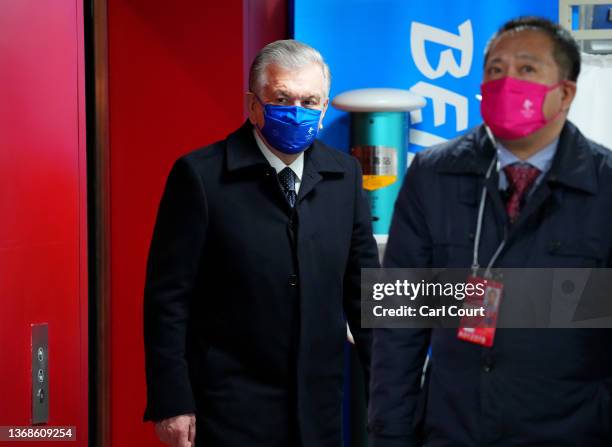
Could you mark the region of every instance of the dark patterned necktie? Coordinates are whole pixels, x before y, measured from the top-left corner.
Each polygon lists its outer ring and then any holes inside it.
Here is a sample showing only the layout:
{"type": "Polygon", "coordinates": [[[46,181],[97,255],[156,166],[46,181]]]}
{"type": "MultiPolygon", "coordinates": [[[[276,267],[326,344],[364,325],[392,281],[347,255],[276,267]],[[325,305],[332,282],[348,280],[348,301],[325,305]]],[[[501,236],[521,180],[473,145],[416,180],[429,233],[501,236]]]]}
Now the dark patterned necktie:
{"type": "Polygon", "coordinates": [[[515,163],[504,168],[504,172],[510,186],[510,196],[506,204],[506,210],[512,224],[515,222],[519,215],[521,210],[523,199],[541,172],[539,169],[525,163],[515,163]]]}
{"type": "Polygon", "coordinates": [[[291,168],[287,167],[278,173],[278,178],[284,193],[291,207],[295,206],[297,195],[295,188],[296,175],[291,168]]]}

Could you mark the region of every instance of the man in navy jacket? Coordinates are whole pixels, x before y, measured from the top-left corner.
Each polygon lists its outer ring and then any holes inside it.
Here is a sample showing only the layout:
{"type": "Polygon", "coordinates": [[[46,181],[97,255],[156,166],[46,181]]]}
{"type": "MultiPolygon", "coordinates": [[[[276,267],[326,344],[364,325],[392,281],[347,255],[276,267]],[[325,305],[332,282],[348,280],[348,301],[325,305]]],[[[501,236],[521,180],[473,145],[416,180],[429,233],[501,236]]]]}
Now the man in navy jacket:
{"type": "Polygon", "coordinates": [[[343,382],[343,355],[348,321],[363,365],[369,367],[371,333],[360,328],[360,268],[378,266],[377,246],[372,235],[369,207],[361,185],[361,169],[355,159],[314,139],[328,104],[330,72],[317,50],[290,39],[265,46],[252,64],[248,94],[249,120],[224,140],[180,158],[171,170],[160,206],[149,255],[144,307],[147,396],[146,420],[154,421],[160,440],[171,446],[239,447],[340,446],[342,433],[341,410],[343,382]]]}
{"type": "MultiPolygon", "coordinates": [[[[490,42],[486,52],[482,105],[483,118],[493,136],[482,126],[455,140],[416,154],[397,201],[384,262],[386,267],[416,268],[429,267],[471,267],[476,223],[482,188],[486,187],[486,204],[478,253],[482,265],[487,265],[505,238],[505,242],[492,267],[610,267],[612,260],[612,153],[584,137],[566,118],[575,90],[581,61],[578,49],[570,34],[551,22],[533,17],[516,19],[505,24],[490,42]],[[487,180],[485,174],[491,165],[497,168],[487,180]]],[[[379,329],[374,331],[369,426],[371,447],[426,447],[519,446],[612,446],[612,335],[608,329],[576,330],[498,329],[491,348],[457,339],[457,329],[379,329]],[[422,373],[429,346],[432,356],[422,385],[422,373]]]]}

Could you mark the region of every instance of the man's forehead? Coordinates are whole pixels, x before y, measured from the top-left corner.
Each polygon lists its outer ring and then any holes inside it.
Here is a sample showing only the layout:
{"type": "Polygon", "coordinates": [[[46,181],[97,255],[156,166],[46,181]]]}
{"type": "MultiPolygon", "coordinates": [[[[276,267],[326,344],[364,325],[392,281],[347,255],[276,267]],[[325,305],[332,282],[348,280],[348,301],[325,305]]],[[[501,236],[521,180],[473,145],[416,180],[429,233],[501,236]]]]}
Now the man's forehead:
{"type": "Polygon", "coordinates": [[[322,69],[318,64],[314,64],[293,69],[289,69],[272,64],[266,69],[266,81],[265,90],[271,93],[280,93],[294,97],[314,96],[321,97],[324,87],[324,78],[322,69]]]}
{"type": "Polygon", "coordinates": [[[288,86],[281,82],[275,85],[269,84],[267,85],[267,89],[269,93],[277,95],[281,95],[292,98],[296,98],[315,97],[319,98],[321,95],[320,89],[315,89],[297,86],[292,87],[288,86]]]}
{"type": "Polygon", "coordinates": [[[527,50],[521,50],[517,51],[504,51],[492,52],[489,56],[489,62],[491,63],[501,61],[510,57],[514,59],[521,60],[538,63],[542,63],[546,62],[548,58],[544,57],[540,54],[535,54],[527,50]]]}
{"type": "Polygon", "coordinates": [[[541,31],[533,29],[524,29],[520,30],[513,30],[505,32],[496,38],[491,44],[489,51],[489,59],[502,54],[511,54],[515,57],[530,58],[541,60],[551,56],[554,48],[552,40],[548,35],[541,31]]]}

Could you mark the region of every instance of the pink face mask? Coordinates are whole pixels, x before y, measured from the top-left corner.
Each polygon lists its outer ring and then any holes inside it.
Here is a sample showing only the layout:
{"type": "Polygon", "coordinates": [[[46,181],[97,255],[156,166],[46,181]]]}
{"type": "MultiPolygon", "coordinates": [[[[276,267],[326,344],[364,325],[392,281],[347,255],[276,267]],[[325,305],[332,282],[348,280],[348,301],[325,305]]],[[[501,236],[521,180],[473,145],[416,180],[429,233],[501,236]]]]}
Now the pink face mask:
{"type": "Polygon", "coordinates": [[[563,82],[550,86],[509,77],[488,81],[481,85],[482,100],[481,105],[481,113],[484,121],[496,137],[505,140],[512,140],[525,137],[539,130],[556,117],[547,120],[543,111],[543,105],[548,92],[558,87],[563,82]]]}

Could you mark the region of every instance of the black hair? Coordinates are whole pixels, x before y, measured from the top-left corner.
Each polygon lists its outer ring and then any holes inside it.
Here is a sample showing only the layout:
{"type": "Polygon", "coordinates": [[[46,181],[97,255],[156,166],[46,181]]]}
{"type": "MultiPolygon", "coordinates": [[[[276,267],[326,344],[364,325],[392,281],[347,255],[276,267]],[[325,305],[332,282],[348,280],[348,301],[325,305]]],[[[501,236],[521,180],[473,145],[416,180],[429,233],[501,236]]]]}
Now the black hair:
{"type": "Polygon", "coordinates": [[[492,44],[503,34],[507,32],[517,32],[528,29],[543,32],[553,41],[553,57],[560,70],[561,78],[576,81],[580,72],[581,62],[580,49],[570,32],[558,24],[544,18],[533,16],[523,16],[511,20],[502,25],[489,41],[486,46],[484,59],[486,64],[492,44]]]}

